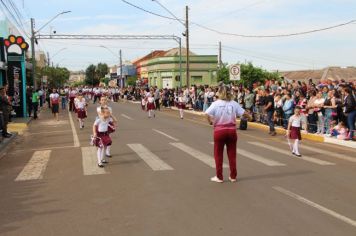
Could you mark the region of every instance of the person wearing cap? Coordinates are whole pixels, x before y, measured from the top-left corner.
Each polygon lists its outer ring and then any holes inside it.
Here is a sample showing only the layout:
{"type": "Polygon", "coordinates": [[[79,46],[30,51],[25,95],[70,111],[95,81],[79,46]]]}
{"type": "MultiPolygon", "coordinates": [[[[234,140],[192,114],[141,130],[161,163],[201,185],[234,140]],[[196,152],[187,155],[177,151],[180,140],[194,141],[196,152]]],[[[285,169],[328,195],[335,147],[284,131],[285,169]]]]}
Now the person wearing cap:
{"type": "Polygon", "coordinates": [[[6,90],[5,87],[0,87],[0,112],[2,112],[3,119],[2,135],[5,138],[9,138],[13,135],[12,134],[7,132],[7,128],[9,120],[11,109],[11,103],[10,103],[6,94],[6,90]]]}
{"type": "Polygon", "coordinates": [[[245,117],[251,120],[251,116],[247,113],[245,111],[237,102],[233,100],[231,89],[223,84],[222,83],[219,87],[217,95],[218,99],[211,104],[211,105],[205,112],[208,121],[210,125],[214,125],[214,155],[216,167],[216,176],[212,177],[211,182],[224,183],[223,174],[223,155],[224,147],[226,144],[229,163],[230,169],[230,173],[229,180],[232,182],[236,182],[237,175],[236,162],[236,146],[237,142],[236,123],[236,117],[241,116],[245,117]]]}

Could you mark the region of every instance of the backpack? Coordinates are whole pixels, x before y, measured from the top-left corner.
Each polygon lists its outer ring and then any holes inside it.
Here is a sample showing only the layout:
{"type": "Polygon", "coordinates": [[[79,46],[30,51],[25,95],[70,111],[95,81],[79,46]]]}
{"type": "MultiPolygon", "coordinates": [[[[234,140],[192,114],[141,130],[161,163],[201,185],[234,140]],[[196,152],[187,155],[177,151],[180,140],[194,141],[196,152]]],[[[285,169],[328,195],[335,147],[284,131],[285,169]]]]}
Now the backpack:
{"type": "Polygon", "coordinates": [[[242,130],[247,130],[248,124],[248,120],[245,118],[241,118],[240,120],[240,124],[239,129],[242,130]]]}

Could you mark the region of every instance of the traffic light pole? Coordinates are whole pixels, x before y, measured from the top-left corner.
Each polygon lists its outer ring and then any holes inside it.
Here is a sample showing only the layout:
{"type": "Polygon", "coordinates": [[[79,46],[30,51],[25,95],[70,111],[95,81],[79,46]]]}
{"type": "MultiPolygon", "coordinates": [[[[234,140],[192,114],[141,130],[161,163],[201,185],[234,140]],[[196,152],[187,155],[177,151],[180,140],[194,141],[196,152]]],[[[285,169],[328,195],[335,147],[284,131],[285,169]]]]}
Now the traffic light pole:
{"type": "Polygon", "coordinates": [[[33,84],[35,90],[37,90],[37,85],[36,76],[36,67],[35,50],[35,39],[36,41],[34,27],[35,21],[34,23],[34,18],[31,18],[31,46],[32,66],[32,70],[31,77],[33,84]]]}

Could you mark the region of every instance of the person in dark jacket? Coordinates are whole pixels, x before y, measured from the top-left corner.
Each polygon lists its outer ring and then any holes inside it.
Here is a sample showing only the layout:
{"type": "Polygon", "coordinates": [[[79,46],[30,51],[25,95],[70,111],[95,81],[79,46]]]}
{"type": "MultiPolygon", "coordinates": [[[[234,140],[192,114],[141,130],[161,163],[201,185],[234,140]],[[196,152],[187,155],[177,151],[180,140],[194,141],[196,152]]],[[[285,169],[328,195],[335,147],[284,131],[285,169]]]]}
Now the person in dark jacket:
{"type": "Polygon", "coordinates": [[[354,135],[355,128],[356,110],[356,103],[355,98],[352,92],[351,88],[345,88],[344,91],[345,96],[344,97],[344,113],[346,117],[347,122],[347,126],[349,130],[349,135],[348,139],[351,140],[353,139],[354,135]]]}
{"type": "Polygon", "coordinates": [[[8,138],[12,136],[12,134],[8,133],[7,130],[7,126],[9,121],[11,109],[11,104],[8,99],[6,95],[6,90],[4,87],[0,87],[0,111],[2,112],[3,116],[3,120],[2,135],[4,138],[8,138]]]}

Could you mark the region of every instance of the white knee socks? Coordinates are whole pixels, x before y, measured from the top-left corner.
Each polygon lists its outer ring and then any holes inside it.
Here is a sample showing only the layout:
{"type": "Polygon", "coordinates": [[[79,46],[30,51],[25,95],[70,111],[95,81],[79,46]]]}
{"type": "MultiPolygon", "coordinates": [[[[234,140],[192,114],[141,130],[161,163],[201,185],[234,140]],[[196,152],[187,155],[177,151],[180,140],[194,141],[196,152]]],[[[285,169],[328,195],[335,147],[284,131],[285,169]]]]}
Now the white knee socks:
{"type": "Polygon", "coordinates": [[[98,164],[101,164],[104,156],[103,153],[104,155],[104,148],[98,148],[97,153],[98,164]]]}
{"type": "Polygon", "coordinates": [[[179,109],[180,114],[180,118],[183,118],[184,113],[183,109],[179,109]]]}
{"type": "Polygon", "coordinates": [[[108,156],[112,155],[110,153],[111,146],[107,146],[106,149],[106,155],[108,156]]]}
{"type": "Polygon", "coordinates": [[[299,150],[299,141],[297,138],[294,142],[293,147],[293,152],[298,155],[300,155],[299,150]]]}

